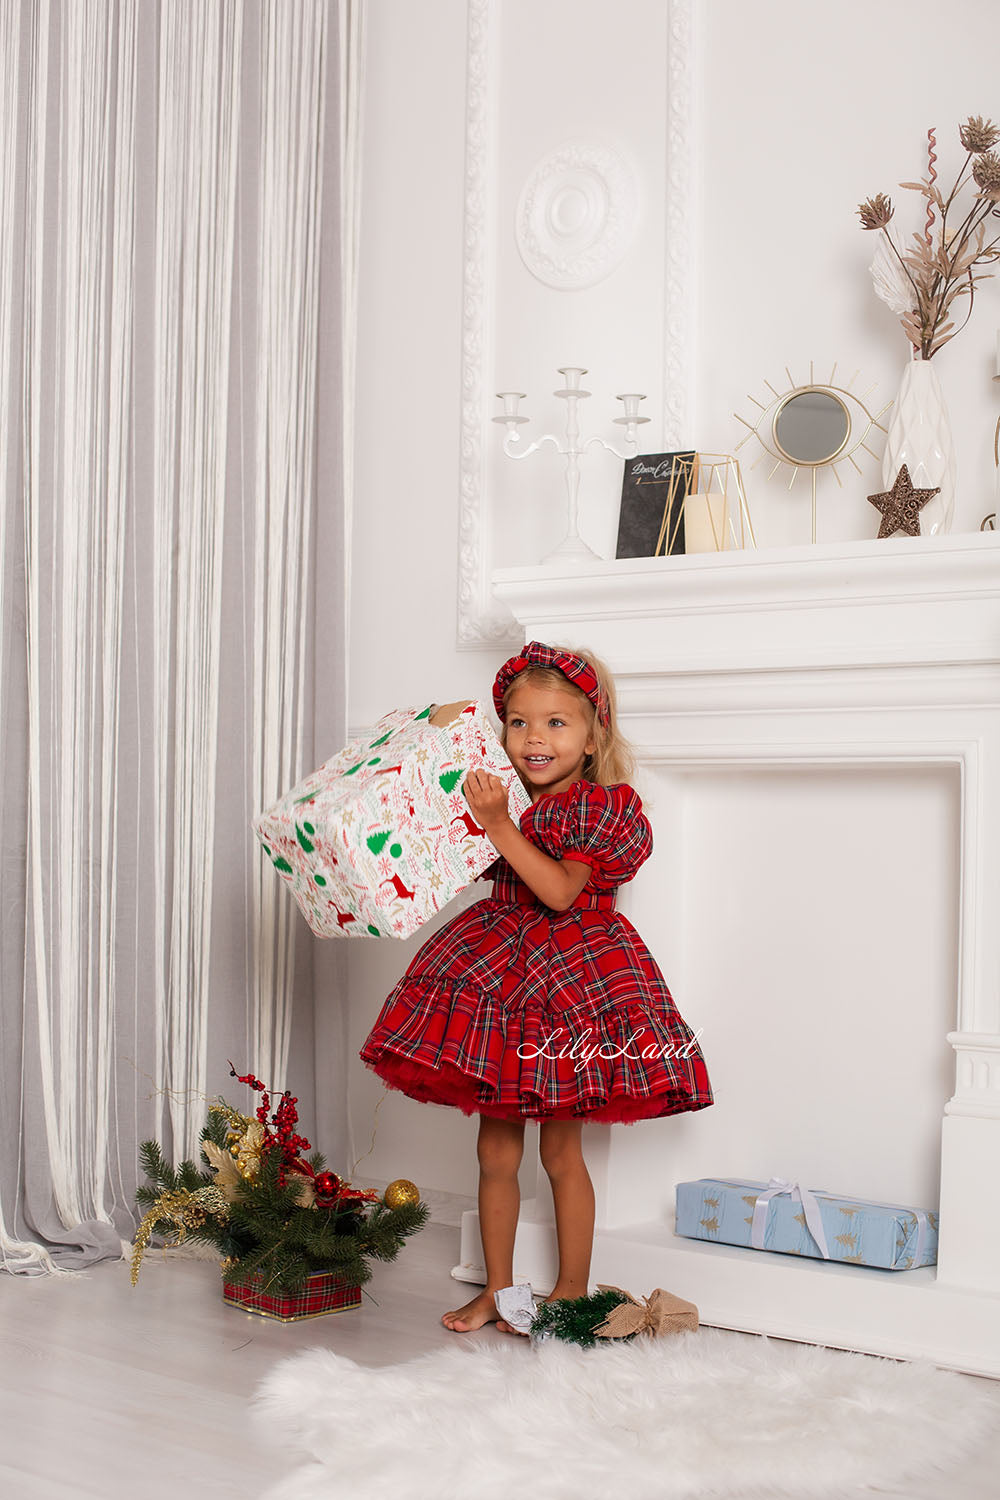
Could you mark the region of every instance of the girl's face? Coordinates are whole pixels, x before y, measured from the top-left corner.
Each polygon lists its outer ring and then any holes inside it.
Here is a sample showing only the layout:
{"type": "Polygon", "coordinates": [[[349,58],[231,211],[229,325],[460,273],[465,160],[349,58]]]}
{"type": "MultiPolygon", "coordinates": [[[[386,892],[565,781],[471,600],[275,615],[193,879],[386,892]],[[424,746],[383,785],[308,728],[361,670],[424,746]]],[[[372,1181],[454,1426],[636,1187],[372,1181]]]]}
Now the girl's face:
{"type": "Polygon", "coordinates": [[[595,743],[591,733],[589,709],[575,692],[528,682],[515,685],[507,700],[505,746],[509,758],[529,789],[533,803],[543,795],[566,790],[581,777],[585,758],[594,752],[595,743]]]}

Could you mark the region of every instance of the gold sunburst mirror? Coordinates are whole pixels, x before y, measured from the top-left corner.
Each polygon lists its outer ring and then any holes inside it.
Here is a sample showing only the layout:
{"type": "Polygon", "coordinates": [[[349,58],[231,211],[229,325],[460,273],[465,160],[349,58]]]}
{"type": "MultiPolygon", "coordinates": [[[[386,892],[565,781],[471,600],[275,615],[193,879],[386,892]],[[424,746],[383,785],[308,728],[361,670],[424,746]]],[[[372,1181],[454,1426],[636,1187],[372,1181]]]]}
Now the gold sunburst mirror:
{"type": "Polygon", "coordinates": [[[859,395],[853,388],[861,373],[857,371],[845,386],[835,384],[837,368],[836,362],[827,381],[816,382],[811,361],[808,382],[798,383],[786,366],[787,387],[781,390],[764,380],[772,399],[763,401],[748,395],[759,413],[753,423],[737,413],[733,414],[748,430],[736,447],[737,452],[752,438],[757,438],[762,450],[751,465],[751,469],[769,456],[774,461],[767,478],[773,477],[783,466],[791,470],[787,488],[792,489],[801,470],[810,474],[812,513],[811,542],[817,541],[817,481],[819,473],[828,468],[842,488],[843,482],[838,467],[848,462],[860,475],[862,471],[855,456],[860,448],[876,459],[880,456],[867,442],[874,428],[886,435],[887,430],[880,420],[892,404],[889,400],[874,414],[866,403],[876,384],[859,395]]]}

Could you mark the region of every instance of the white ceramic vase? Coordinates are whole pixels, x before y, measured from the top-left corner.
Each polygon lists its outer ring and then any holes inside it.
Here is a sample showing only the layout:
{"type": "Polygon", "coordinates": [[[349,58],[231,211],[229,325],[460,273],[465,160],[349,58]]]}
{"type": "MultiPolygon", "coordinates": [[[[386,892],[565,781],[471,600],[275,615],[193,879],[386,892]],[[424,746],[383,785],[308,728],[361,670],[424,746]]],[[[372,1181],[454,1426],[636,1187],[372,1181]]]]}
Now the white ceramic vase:
{"type": "Polygon", "coordinates": [[[954,505],[956,478],[956,461],[951,427],[938,376],[931,360],[914,359],[906,367],[891,416],[882,466],[882,489],[891,489],[902,465],[906,463],[914,489],[939,487],[939,493],[931,498],[919,511],[921,535],[943,534],[950,531],[954,505]]]}

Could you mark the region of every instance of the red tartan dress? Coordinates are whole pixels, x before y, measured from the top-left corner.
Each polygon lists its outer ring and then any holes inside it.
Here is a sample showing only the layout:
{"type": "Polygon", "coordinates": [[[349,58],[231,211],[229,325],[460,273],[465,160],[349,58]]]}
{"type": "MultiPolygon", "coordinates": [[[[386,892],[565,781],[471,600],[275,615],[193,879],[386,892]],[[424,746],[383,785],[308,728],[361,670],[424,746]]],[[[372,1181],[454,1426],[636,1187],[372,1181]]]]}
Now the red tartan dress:
{"type": "Polygon", "coordinates": [[[615,891],[633,877],[652,850],[652,833],[637,793],[628,785],[599,786],[580,779],[567,790],[542,796],[520,818],[521,833],[553,858],[586,862],[592,873],[580,897],[563,913],[543,906],[502,857],[484,875],[493,879],[493,895],[461,911],[425,942],[386,1001],[359,1055],[385,1082],[414,1098],[496,1118],[538,1120],[564,1118],[626,1123],[704,1108],[713,1102],[706,1066],[695,1036],[677,1010],[660,969],[631,923],[615,911],[615,891]]]}

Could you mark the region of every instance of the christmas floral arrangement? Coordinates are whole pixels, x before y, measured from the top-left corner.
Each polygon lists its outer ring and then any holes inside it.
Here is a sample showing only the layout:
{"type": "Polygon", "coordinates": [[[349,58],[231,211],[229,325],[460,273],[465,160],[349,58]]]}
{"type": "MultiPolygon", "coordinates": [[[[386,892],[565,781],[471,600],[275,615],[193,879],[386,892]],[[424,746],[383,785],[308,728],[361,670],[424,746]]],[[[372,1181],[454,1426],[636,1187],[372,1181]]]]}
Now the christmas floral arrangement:
{"type": "Polygon", "coordinates": [[[919,181],[899,184],[922,195],[926,204],[925,226],[905,243],[888,227],[895,212],[890,198],[881,192],[862,203],[858,209],[863,229],[881,231],[880,245],[870,269],[877,293],[897,315],[918,359],[928,360],[965,325],[971,313],[977,283],[995,273],[981,268],[1000,256],[1000,233],[994,220],[1000,215],[1000,156],[993,149],[1000,141],[1000,126],[979,117],[970,117],[958,132],[966,157],[947,196],[937,185],[935,133],[928,130],[928,175],[919,181]],[[953,304],[961,297],[969,299],[962,325],[955,327],[953,304]]]}
{"type": "Polygon", "coordinates": [[[699,1322],[697,1306],[659,1287],[641,1301],[626,1291],[610,1284],[599,1284],[596,1293],[573,1299],[555,1299],[536,1306],[530,1285],[520,1283],[497,1291],[494,1295],[497,1310],[503,1320],[517,1331],[528,1335],[534,1346],[553,1338],[587,1348],[596,1347],[601,1340],[627,1341],[638,1336],[656,1336],[696,1330],[699,1322]]]}
{"type": "Polygon", "coordinates": [[[696,1330],[699,1322],[697,1306],[659,1287],[640,1301],[630,1293],[613,1285],[599,1284],[597,1293],[574,1299],[560,1299],[539,1305],[527,1330],[535,1344],[554,1338],[590,1349],[603,1340],[628,1340],[640,1335],[651,1337],[696,1330]]]}
{"type": "Polygon", "coordinates": [[[238,1111],[221,1098],[209,1104],[207,1120],[200,1139],[203,1169],[188,1159],[175,1168],[166,1162],[156,1141],[143,1142],[139,1157],[150,1184],[137,1190],[137,1201],[144,1213],[134,1244],[131,1281],[135,1286],[145,1250],[153,1233],[171,1236],[174,1244],[186,1238],[207,1242],[219,1251],[226,1285],[240,1287],[253,1282],[270,1294],[296,1294],[317,1271],[331,1273],[345,1286],[359,1287],[372,1277],[368,1260],[393,1261],[407,1237],[425,1225],[429,1212],[413,1185],[400,1179],[384,1193],[357,1189],[326,1168],[323,1158],[298,1131],[297,1100],[287,1090],[272,1100],[272,1092],[252,1074],[240,1076],[230,1064],[232,1076],[262,1096],[253,1117],[238,1111]]]}

